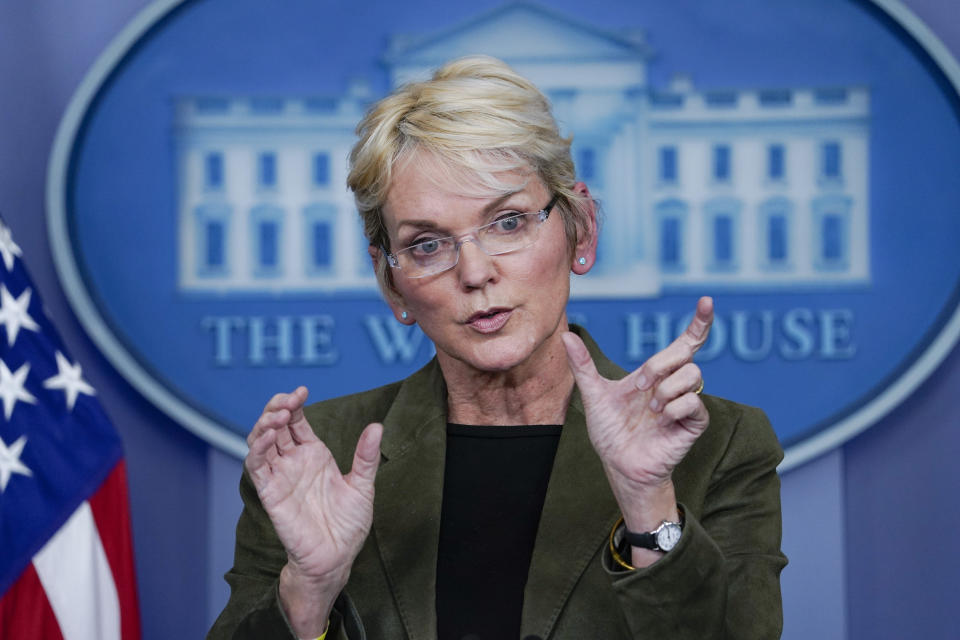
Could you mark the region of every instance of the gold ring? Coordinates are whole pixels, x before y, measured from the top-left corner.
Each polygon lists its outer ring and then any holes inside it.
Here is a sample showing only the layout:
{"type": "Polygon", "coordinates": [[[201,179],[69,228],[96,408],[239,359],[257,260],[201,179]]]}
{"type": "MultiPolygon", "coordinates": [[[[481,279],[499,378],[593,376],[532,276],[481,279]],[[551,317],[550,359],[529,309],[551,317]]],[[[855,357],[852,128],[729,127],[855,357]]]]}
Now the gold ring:
{"type": "Polygon", "coordinates": [[[698,386],[694,391],[695,394],[700,395],[702,392],[704,388],[704,382],[703,378],[701,378],[698,386]]]}

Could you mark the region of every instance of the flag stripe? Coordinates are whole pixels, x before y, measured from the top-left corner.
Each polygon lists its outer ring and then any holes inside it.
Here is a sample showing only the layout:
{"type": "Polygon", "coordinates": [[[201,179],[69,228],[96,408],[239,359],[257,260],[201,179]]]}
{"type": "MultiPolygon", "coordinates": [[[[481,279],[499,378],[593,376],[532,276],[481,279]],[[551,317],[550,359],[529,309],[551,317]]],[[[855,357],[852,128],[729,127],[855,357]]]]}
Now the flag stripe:
{"type": "Polygon", "coordinates": [[[63,640],[59,625],[34,567],[31,563],[21,574],[11,587],[0,598],[0,638],[12,640],[23,639],[63,640]]]}
{"type": "Polygon", "coordinates": [[[92,495],[89,501],[93,515],[113,576],[120,605],[121,619],[121,635],[124,640],[138,640],[140,636],[140,623],[134,564],[134,554],[128,505],[129,501],[125,464],[121,459],[98,490],[92,495]]]}
{"type": "Polygon", "coordinates": [[[61,629],[64,640],[121,640],[119,604],[116,587],[88,502],[84,502],[32,560],[61,629]]]}

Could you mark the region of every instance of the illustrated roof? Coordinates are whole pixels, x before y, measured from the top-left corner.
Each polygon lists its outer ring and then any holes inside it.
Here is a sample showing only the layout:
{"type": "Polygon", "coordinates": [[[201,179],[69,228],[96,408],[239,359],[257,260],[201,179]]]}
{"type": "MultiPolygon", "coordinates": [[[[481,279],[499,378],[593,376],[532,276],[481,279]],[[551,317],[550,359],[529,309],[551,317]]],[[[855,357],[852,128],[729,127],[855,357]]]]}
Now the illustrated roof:
{"type": "Polygon", "coordinates": [[[558,58],[568,60],[573,53],[578,60],[632,60],[649,58],[651,53],[640,31],[609,31],[585,24],[553,10],[531,2],[519,1],[507,3],[445,30],[424,35],[401,34],[393,37],[383,60],[389,65],[411,65],[433,67],[441,64],[451,57],[467,51],[474,53],[492,55],[512,64],[558,58]],[[530,34],[537,34],[535,40],[530,34]]]}

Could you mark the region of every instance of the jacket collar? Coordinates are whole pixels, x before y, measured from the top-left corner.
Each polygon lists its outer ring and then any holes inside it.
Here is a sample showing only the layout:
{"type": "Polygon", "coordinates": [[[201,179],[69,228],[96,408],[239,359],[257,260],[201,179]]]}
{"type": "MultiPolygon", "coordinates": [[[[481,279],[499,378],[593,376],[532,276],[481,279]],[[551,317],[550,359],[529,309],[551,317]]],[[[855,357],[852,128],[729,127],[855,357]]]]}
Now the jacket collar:
{"type": "MultiPolygon", "coordinates": [[[[575,386],[567,411],[539,524],[525,592],[521,623],[521,637],[533,636],[548,638],[566,601],[580,577],[603,544],[619,515],[619,509],[605,476],[601,462],[589,440],[583,406],[579,391],[575,386]]],[[[571,329],[582,338],[600,373],[609,378],[620,378],[626,373],[608,360],[585,330],[571,325],[571,329]]]]}
{"type": "Polygon", "coordinates": [[[383,420],[384,434],[381,446],[382,459],[375,483],[373,534],[408,637],[412,640],[429,640],[437,637],[435,600],[436,574],[446,439],[446,387],[435,357],[429,364],[403,382],[393,403],[383,420]]]}
{"type": "MultiPolygon", "coordinates": [[[[436,639],[436,572],[446,441],[446,388],[436,359],[403,382],[384,420],[385,430],[381,451],[384,459],[377,476],[373,528],[375,540],[408,635],[411,640],[436,639]]],[[[568,408],[542,512],[524,598],[520,637],[532,634],[547,638],[565,601],[617,518],[618,508],[603,474],[602,466],[589,441],[579,391],[574,389],[568,408]]],[[[582,337],[602,375],[619,378],[624,372],[607,359],[587,333],[578,327],[570,327],[582,337]]]]}

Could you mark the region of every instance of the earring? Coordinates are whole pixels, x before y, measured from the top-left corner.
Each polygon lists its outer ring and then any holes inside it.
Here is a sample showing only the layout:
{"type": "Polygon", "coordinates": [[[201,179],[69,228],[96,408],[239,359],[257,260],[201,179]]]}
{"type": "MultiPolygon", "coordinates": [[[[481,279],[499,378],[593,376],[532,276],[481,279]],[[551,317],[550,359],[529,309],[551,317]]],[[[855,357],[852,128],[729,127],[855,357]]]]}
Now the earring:
{"type": "Polygon", "coordinates": [[[405,320],[406,319],[408,318],[408,314],[406,311],[402,311],[401,314],[401,318],[405,320]]]}
{"type": "Polygon", "coordinates": [[[581,265],[585,265],[587,261],[585,257],[581,257],[578,259],[578,263],[581,265]]]}

